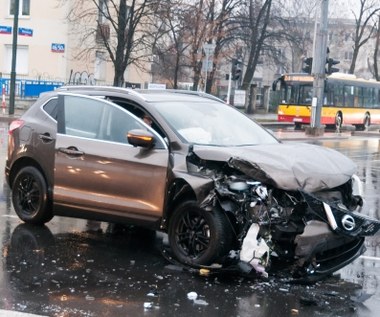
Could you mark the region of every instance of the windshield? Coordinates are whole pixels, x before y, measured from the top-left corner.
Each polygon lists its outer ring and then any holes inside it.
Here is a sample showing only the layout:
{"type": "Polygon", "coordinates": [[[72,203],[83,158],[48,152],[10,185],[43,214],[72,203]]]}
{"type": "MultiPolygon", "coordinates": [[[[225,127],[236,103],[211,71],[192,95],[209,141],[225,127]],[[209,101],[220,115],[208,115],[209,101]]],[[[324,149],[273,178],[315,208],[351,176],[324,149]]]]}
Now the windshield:
{"type": "Polygon", "coordinates": [[[205,145],[224,146],[237,146],[279,143],[269,132],[234,108],[225,104],[208,100],[200,102],[193,101],[162,102],[156,103],[156,108],[181,139],[188,143],[205,145]]]}

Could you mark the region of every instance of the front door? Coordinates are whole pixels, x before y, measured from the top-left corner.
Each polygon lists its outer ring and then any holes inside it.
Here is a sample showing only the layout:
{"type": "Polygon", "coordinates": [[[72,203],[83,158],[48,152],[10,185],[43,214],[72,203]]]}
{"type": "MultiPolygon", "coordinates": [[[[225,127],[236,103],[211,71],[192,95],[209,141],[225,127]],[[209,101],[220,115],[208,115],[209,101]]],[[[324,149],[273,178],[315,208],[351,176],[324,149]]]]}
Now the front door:
{"type": "Polygon", "coordinates": [[[161,137],[152,130],[157,140],[154,148],[148,149],[133,146],[128,143],[126,135],[130,129],[151,129],[133,115],[117,105],[104,100],[85,96],[62,94],[59,96],[60,110],[56,146],[54,184],[54,202],[56,210],[69,209],[75,209],[82,213],[103,214],[126,217],[138,220],[149,221],[157,220],[162,214],[165,195],[168,161],[168,149],[161,137]]]}

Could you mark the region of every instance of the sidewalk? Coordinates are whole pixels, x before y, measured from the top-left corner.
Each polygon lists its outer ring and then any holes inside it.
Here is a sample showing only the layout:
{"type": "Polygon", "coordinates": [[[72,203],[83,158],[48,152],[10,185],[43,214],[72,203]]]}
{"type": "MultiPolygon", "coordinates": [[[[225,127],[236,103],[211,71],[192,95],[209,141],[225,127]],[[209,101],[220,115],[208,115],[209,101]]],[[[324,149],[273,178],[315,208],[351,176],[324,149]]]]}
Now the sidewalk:
{"type": "Polygon", "coordinates": [[[14,120],[19,118],[25,111],[24,109],[15,109],[14,114],[10,115],[9,114],[8,109],[1,109],[0,112],[0,122],[7,122],[9,123],[14,120]]]}

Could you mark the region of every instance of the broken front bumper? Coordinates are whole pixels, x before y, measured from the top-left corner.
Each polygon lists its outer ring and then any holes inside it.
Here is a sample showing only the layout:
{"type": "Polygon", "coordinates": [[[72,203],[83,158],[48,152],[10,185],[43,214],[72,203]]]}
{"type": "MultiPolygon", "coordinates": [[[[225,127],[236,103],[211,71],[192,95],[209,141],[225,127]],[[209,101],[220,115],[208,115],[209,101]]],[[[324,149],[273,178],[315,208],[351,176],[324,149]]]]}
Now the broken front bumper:
{"type": "Polygon", "coordinates": [[[380,221],[360,214],[356,212],[351,212],[340,207],[336,204],[328,204],[314,196],[305,192],[302,192],[303,197],[310,208],[310,211],[315,214],[317,218],[329,224],[331,230],[339,234],[340,234],[352,237],[362,237],[375,235],[380,229],[380,221]]]}
{"type": "Polygon", "coordinates": [[[295,241],[296,245],[295,255],[299,260],[299,268],[303,265],[303,270],[299,270],[298,281],[313,282],[331,274],[352,262],[365,252],[364,240],[366,236],[371,236],[377,233],[380,228],[380,221],[360,214],[356,212],[351,212],[344,209],[335,204],[329,204],[310,194],[303,192],[302,194],[310,210],[318,220],[311,220],[306,224],[304,232],[296,237],[295,241]]]}

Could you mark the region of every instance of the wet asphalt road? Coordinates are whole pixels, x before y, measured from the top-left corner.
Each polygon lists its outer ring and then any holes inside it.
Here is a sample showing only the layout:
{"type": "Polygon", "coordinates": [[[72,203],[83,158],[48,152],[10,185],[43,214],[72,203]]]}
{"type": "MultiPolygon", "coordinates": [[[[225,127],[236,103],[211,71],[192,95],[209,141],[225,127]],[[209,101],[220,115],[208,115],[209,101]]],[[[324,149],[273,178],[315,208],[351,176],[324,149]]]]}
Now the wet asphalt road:
{"type": "MultiPolygon", "coordinates": [[[[47,316],[140,316],[257,316],[261,317],[292,316],[379,316],[380,306],[380,235],[366,239],[367,253],[329,279],[313,285],[295,285],[286,283],[274,278],[266,280],[254,280],[235,275],[212,275],[207,277],[185,271],[167,261],[160,252],[166,240],[163,235],[136,228],[125,228],[118,230],[105,223],[88,222],[81,220],[56,217],[42,229],[23,224],[17,217],[10,202],[10,194],[1,171],[0,212],[1,261],[0,266],[0,310],[16,311],[47,316]],[[196,299],[188,299],[192,291],[198,295],[196,299]]],[[[337,149],[352,158],[358,164],[358,175],[364,181],[365,201],[365,213],[380,220],[380,199],[378,195],[380,182],[380,138],[340,137],[320,140],[314,139],[308,141],[337,149]]],[[[7,128],[5,123],[0,123],[0,170],[3,171],[7,139],[7,128]]],[[[0,311],[0,316],[9,316],[8,312],[0,311]]],[[[286,142],[302,142],[296,139],[286,142]]]]}

